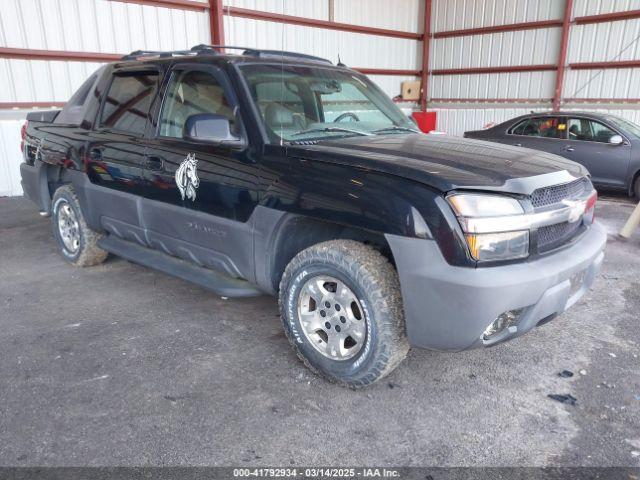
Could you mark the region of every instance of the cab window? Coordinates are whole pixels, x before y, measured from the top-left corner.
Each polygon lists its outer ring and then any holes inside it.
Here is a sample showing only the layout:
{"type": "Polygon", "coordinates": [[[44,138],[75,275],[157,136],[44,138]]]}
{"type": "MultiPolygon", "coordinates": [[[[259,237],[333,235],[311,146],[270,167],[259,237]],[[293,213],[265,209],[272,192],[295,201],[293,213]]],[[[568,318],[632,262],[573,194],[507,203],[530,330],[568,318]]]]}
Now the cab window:
{"type": "Polygon", "coordinates": [[[523,120],[512,129],[510,133],[514,135],[530,136],[537,137],[562,139],[566,137],[566,124],[562,117],[534,117],[523,120]]]}
{"type": "Polygon", "coordinates": [[[140,136],[144,134],[152,102],[157,92],[158,73],[138,72],[137,73],[119,74],[114,76],[105,99],[100,120],[101,126],[134,134],[140,136]]]}
{"type": "Polygon", "coordinates": [[[569,120],[568,137],[571,140],[599,142],[607,144],[612,136],[617,135],[617,133],[601,123],[593,120],[581,118],[573,118],[569,120]]]}
{"type": "Polygon", "coordinates": [[[229,119],[231,130],[235,131],[235,119],[234,110],[224,91],[223,87],[212,74],[202,71],[181,71],[173,73],[165,97],[160,118],[160,136],[176,138],[182,138],[185,123],[190,116],[198,114],[214,114],[221,115],[229,119]]]}

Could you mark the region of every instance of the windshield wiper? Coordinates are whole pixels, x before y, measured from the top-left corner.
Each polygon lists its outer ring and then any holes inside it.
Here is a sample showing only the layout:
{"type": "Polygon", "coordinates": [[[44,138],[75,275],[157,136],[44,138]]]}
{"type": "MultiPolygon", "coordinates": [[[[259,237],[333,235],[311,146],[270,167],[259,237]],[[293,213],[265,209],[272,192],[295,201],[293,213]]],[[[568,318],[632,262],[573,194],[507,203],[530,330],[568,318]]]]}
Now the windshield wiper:
{"type": "Polygon", "coordinates": [[[396,126],[390,126],[392,127],[387,127],[375,130],[371,133],[377,134],[378,133],[382,133],[386,131],[403,131],[415,133],[422,133],[418,130],[412,129],[412,128],[396,126]]]}
{"type": "Polygon", "coordinates": [[[296,136],[305,134],[309,133],[322,132],[338,132],[351,133],[364,136],[369,136],[373,133],[364,132],[356,130],[339,127],[324,127],[322,128],[315,128],[304,130],[299,131],[291,134],[291,136],[296,136]]]}

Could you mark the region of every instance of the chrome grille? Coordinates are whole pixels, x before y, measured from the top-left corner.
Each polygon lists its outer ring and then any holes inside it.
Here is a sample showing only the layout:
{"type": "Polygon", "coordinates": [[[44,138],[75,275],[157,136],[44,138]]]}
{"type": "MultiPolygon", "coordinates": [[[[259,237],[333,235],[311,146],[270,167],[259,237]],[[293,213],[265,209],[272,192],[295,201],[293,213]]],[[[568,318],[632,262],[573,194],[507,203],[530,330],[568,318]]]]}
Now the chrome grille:
{"type": "Polygon", "coordinates": [[[581,198],[592,189],[591,182],[586,176],[570,183],[542,188],[535,190],[531,196],[531,201],[534,209],[542,208],[553,205],[559,204],[566,199],[577,199],[581,198]]]}

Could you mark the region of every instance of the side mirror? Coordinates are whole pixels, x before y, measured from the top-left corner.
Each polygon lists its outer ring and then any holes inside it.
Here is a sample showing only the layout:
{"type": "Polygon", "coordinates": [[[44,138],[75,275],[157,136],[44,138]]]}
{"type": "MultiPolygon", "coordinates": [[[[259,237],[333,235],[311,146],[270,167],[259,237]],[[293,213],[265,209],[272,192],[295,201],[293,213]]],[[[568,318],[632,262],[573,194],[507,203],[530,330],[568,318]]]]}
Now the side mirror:
{"type": "Polygon", "coordinates": [[[621,145],[624,141],[623,137],[620,135],[616,135],[618,134],[611,136],[608,142],[609,144],[614,145],[621,145]]]}
{"type": "Polygon", "coordinates": [[[243,142],[240,138],[231,133],[231,125],[229,119],[223,115],[213,114],[196,114],[188,117],[185,123],[183,131],[183,138],[187,140],[212,143],[223,145],[231,145],[242,146],[243,142]]]}

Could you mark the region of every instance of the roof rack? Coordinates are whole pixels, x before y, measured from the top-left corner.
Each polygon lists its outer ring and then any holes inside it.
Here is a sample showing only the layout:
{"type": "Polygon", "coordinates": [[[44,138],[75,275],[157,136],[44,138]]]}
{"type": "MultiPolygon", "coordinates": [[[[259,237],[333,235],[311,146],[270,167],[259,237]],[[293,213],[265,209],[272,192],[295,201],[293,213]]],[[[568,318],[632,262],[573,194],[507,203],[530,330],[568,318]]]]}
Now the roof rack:
{"type": "Polygon", "coordinates": [[[333,64],[330,60],[315,56],[293,52],[273,50],[261,50],[249,49],[244,52],[245,55],[252,55],[256,56],[260,58],[283,57],[288,57],[320,62],[329,64],[333,64]]]}
{"type": "Polygon", "coordinates": [[[198,54],[213,52],[220,49],[235,50],[242,50],[242,54],[248,56],[254,56],[260,58],[285,57],[301,59],[332,64],[330,60],[315,56],[300,53],[276,50],[265,50],[248,47],[224,45],[213,45],[201,44],[194,46],[191,50],[198,52],[198,54]]]}
{"type": "Polygon", "coordinates": [[[120,58],[123,60],[135,60],[141,58],[149,57],[168,58],[176,56],[183,56],[209,54],[218,55],[220,49],[233,50],[241,50],[243,55],[261,58],[292,58],[325,63],[332,64],[330,60],[315,56],[293,52],[274,50],[264,50],[247,47],[224,45],[215,45],[199,44],[188,50],[162,51],[138,50],[130,53],[120,58]]]}
{"type": "Polygon", "coordinates": [[[139,58],[150,57],[154,57],[165,58],[182,55],[193,55],[197,53],[197,52],[190,50],[161,51],[141,50],[137,50],[121,57],[121,60],[135,60],[139,58]]]}

